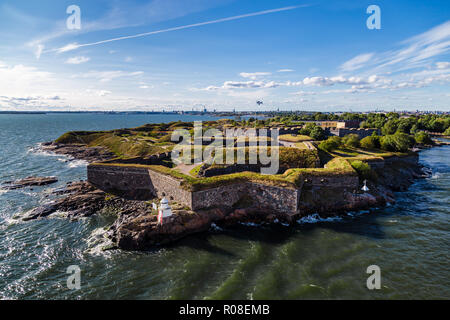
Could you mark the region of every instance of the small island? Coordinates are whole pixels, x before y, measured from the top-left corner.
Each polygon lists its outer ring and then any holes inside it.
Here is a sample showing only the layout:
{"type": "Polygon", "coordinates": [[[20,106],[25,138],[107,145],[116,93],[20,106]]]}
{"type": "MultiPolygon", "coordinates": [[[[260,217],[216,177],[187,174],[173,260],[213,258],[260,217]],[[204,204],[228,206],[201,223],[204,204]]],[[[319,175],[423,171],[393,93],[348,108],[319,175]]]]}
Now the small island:
{"type": "Polygon", "coordinates": [[[209,230],[212,226],[227,227],[238,223],[269,224],[280,223],[289,225],[310,214],[318,214],[322,217],[337,216],[345,212],[383,206],[395,201],[394,192],[406,190],[416,178],[426,177],[427,173],[419,163],[418,151],[423,148],[441,144],[420,128],[426,116],[404,117],[393,113],[385,115],[352,115],[352,120],[345,115],[340,118],[317,120],[317,115],[304,118],[292,116],[279,116],[265,119],[231,120],[225,119],[203,123],[203,132],[213,129],[224,134],[222,138],[211,137],[194,146],[203,152],[214,142],[216,147],[211,163],[195,161],[175,163],[172,154],[179,141],[173,141],[173,132],[179,129],[194,135],[195,124],[181,121],[164,124],[149,124],[135,128],[96,132],[68,132],[54,141],[41,145],[46,150],[88,161],[86,181],[72,183],[58,193],[64,196],[48,205],[32,210],[23,220],[29,220],[46,217],[56,212],[66,212],[69,218],[74,219],[113,209],[118,217],[107,233],[115,248],[126,250],[146,250],[171,243],[188,235],[209,230]],[[216,162],[216,157],[222,152],[242,153],[247,161],[254,148],[263,150],[269,155],[275,152],[279,155],[279,167],[276,175],[261,174],[262,164],[241,163],[225,164],[216,162]],[[158,207],[162,200],[165,207],[170,204],[170,215],[160,218],[158,207]]]}

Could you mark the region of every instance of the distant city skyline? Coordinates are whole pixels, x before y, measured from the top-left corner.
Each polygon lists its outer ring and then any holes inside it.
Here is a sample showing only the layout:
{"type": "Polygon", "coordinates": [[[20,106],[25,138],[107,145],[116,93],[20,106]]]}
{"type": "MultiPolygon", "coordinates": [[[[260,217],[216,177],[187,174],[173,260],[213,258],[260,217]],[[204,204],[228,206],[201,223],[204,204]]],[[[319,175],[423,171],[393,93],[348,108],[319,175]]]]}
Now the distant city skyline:
{"type": "Polygon", "coordinates": [[[0,111],[163,111],[199,110],[236,111],[278,110],[283,111],[362,112],[372,110],[405,110],[450,111],[450,38],[449,1],[423,0],[336,1],[205,0],[60,1],[44,0],[38,2],[5,0],[0,5],[0,111]],[[366,12],[369,5],[377,5],[381,10],[381,29],[370,30],[365,23],[371,14],[366,12]],[[81,29],[69,29],[67,7],[77,5],[81,11],[81,29]]]}

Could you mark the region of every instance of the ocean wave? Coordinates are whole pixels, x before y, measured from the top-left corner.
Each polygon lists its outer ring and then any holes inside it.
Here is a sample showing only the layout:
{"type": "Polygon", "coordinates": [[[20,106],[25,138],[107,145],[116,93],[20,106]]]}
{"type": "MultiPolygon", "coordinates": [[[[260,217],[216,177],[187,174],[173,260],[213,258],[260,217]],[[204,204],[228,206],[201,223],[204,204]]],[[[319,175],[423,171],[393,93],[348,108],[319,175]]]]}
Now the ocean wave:
{"type": "Polygon", "coordinates": [[[214,223],[212,223],[210,229],[213,231],[223,231],[223,229],[218,226],[214,223]]]}
{"type": "Polygon", "coordinates": [[[371,212],[368,210],[361,210],[359,211],[355,211],[347,212],[347,216],[354,217],[360,216],[365,214],[369,214],[371,212]]]}
{"type": "Polygon", "coordinates": [[[37,155],[53,157],[66,158],[68,157],[66,156],[42,149],[42,143],[38,143],[37,145],[29,148],[27,152],[27,154],[31,154],[30,153],[37,155]]]}
{"type": "Polygon", "coordinates": [[[251,227],[259,227],[262,225],[250,222],[239,222],[239,224],[244,226],[251,227]]]}
{"type": "Polygon", "coordinates": [[[89,162],[84,160],[73,160],[68,163],[68,165],[70,168],[85,167],[89,164],[89,162]]]}
{"type": "Polygon", "coordinates": [[[79,160],[69,155],[60,154],[42,149],[42,145],[40,142],[38,145],[33,147],[29,148],[27,154],[31,153],[40,156],[52,157],[57,159],[58,161],[62,162],[67,163],[69,168],[72,168],[85,167],[89,164],[87,161],[83,160],[79,160]]]}
{"type": "Polygon", "coordinates": [[[341,221],[344,219],[341,217],[333,217],[323,218],[318,215],[320,214],[313,214],[302,218],[298,220],[297,221],[298,224],[312,224],[320,222],[332,222],[341,221]]]}
{"type": "Polygon", "coordinates": [[[88,248],[85,252],[85,253],[93,255],[99,255],[106,256],[108,252],[103,249],[110,246],[114,243],[108,238],[107,237],[107,230],[104,230],[106,229],[102,227],[96,229],[92,231],[90,235],[87,239],[86,241],[88,246],[88,248]]]}
{"type": "Polygon", "coordinates": [[[440,179],[442,176],[443,175],[439,172],[437,172],[431,175],[431,179],[436,180],[436,179],[440,179]]]}

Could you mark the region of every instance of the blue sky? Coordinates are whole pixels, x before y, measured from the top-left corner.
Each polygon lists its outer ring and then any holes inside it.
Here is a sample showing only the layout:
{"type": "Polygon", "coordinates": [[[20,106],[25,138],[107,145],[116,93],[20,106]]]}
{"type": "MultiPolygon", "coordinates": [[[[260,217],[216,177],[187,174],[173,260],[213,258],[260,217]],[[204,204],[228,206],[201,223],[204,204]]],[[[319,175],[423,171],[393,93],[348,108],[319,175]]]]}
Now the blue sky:
{"type": "Polygon", "coordinates": [[[421,109],[450,111],[450,30],[450,1],[378,0],[365,1],[331,0],[280,0],[198,0],[66,1],[34,0],[24,1],[2,0],[0,4],[0,110],[163,110],[185,110],[204,108],[222,110],[250,110],[263,109],[337,111],[348,111],[421,109]],[[75,4],[81,8],[81,30],[68,30],[66,8],[75,4]],[[381,30],[369,30],[365,24],[369,16],[366,11],[369,5],[378,5],[381,10],[381,30]],[[162,32],[139,37],[125,37],[154,31],[162,32]],[[186,26],[217,20],[221,21],[190,27],[186,26]],[[257,108],[256,101],[262,99],[265,105],[257,108]],[[127,39],[104,42],[122,37],[127,39]]]}

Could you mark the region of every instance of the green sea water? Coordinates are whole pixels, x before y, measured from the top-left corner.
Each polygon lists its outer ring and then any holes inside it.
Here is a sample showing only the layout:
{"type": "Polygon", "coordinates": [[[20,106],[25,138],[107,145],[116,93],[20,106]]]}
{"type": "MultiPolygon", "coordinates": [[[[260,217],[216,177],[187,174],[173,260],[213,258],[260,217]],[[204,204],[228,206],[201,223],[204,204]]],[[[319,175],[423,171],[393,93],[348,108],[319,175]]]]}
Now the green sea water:
{"type": "Polygon", "coordinates": [[[159,115],[49,114],[45,115],[0,115],[0,181],[13,180],[32,175],[47,176],[57,175],[60,181],[57,185],[12,191],[0,190],[0,299],[414,299],[450,299],[450,264],[449,260],[450,236],[450,146],[422,151],[420,162],[434,171],[431,177],[418,181],[406,192],[397,194],[397,204],[388,207],[350,213],[341,219],[321,220],[314,216],[299,221],[295,227],[242,225],[224,230],[216,228],[207,233],[188,237],[171,246],[149,252],[100,251],[104,243],[103,230],[114,221],[114,216],[107,212],[77,221],[70,221],[57,217],[24,223],[15,218],[38,205],[52,200],[51,190],[62,187],[69,181],[86,179],[86,163],[40,152],[37,143],[53,140],[66,131],[77,130],[102,130],[138,126],[149,122],[189,121],[207,119],[199,117],[159,115]],[[382,289],[373,291],[366,288],[367,269],[371,265],[377,265],[381,268],[382,289]],[[81,289],[73,291],[67,288],[67,267],[77,264],[81,270],[81,289]]]}

